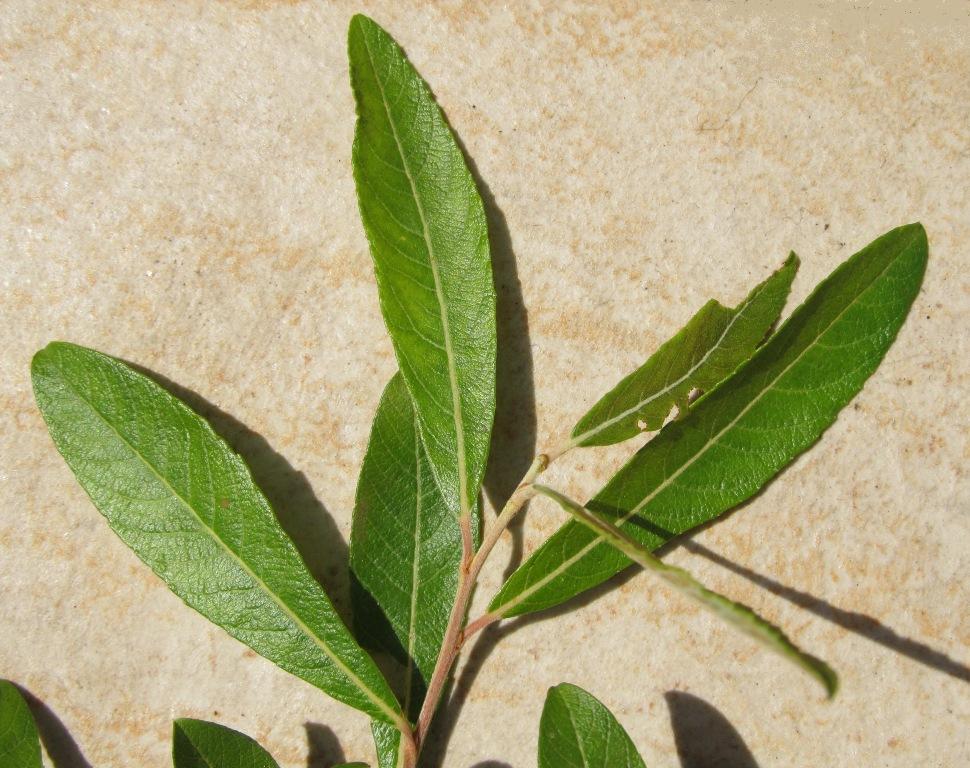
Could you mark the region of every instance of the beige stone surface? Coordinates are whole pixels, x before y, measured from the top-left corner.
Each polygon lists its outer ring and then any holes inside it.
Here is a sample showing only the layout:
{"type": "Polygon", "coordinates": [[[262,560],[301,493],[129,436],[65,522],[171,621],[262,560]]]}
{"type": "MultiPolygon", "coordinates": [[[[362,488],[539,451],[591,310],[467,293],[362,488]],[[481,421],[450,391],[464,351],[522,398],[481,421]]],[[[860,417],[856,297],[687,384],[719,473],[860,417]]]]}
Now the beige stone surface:
{"type": "MultiPolygon", "coordinates": [[[[733,304],[795,248],[803,260],[790,307],[846,256],[892,226],[921,219],[930,234],[931,256],[923,291],[884,364],[821,442],[750,503],[669,555],[711,585],[757,608],[839,669],[844,690],[826,704],[811,681],[641,574],[568,611],[512,625],[474,652],[450,736],[432,748],[434,766],[534,766],[539,712],[547,686],[566,680],[584,686],[611,706],[652,765],[708,766],[962,766],[970,764],[970,591],[968,587],[970,308],[970,9],[966,2],[891,4],[476,2],[52,2],[5,0],[0,6],[0,509],[0,674],[21,683],[50,709],[41,719],[61,766],[168,766],[170,722],[174,716],[207,717],[241,729],[262,741],[286,768],[373,758],[367,720],[264,661],[184,606],[111,533],[58,456],[32,401],[28,372],[31,354],[52,339],[69,339],[136,362],[189,389],[248,458],[317,572],[339,598],[346,588],[345,556],[356,474],[379,393],[396,366],[381,321],[349,165],[354,116],[344,48],[349,15],[364,10],[390,29],[431,84],[488,188],[503,329],[503,404],[490,489],[498,494],[533,452],[566,430],[597,396],[668,337],[710,296],[733,304]]],[[[630,448],[570,454],[549,479],[577,497],[592,493],[630,448]]],[[[509,558],[538,544],[561,520],[558,510],[537,501],[520,532],[501,543],[477,603],[493,594],[509,558]]]]}

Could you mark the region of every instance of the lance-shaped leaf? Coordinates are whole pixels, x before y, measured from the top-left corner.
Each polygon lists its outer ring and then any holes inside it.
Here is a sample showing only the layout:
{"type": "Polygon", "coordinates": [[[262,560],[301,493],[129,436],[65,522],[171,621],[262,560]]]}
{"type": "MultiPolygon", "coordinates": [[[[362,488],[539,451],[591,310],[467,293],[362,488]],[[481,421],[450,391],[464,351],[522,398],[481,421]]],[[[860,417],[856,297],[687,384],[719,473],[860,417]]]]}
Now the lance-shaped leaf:
{"type": "Polygon", "coordinates": [[[249,736],[222,725],[202,720],[184,718],[173,721],[173,747],[172,751],[174,768],[279,768],[278,764],[266,750],[249,736]]]}
{"type": "Polygon", "coordinates": [[[633,437],[645,430],[658,430],[675,404],[683,417],[688,409],[688,397],[693,390],[708,391],[743,363],[765,337],[783,308],[798,266],[798,258],[792,253],[781,268],[760,284],[736,307],[730,310],[713,299],[704,305],[677,334],[664,344],[638,369],[626,377],[612,390],[601,398],[578,423],[572,433],[570,446],[595,446],[610,445],[633,437]]]}
{"type": "Polygon", "coordinates": [[[601,702],[584,690],[574,685],[564,683],[549,689],[540,721],[538,756],[538,768],[647,768],[627,733],[614,716],[601,702]]]}
{"type": "Polygon", "coordinates": [[[456,516],[446,505],[434,479],[419,434],[416,414],[404,381],[398,373],[389,381],[378,407],[358,483],[350,546],[351,571],[354,577],[354,621],[358,636],[370,640],[396,658],[404,668],[404,711],[414,719],[421,705],[426,684],[437,661],[456,592],[462,555],[461,533],[456,516]]]}
{"type": "Polygon", "coordinates": [[[407,727],[395,697],[370,657],[360,648],[338,616],[325,592],[315,581],[243,462],[201,417],[154,382],[117,359],[71,344],[55,342],[36,354],[31,367],[35,397],[57,447],[87,493],[118,536],[189,605],[260,654],[336,698],[379,719],[407,727]]]}
{"type": "MultiPolygon", "coordinates": [[[[695,404],[686,419],[669,424],[658,436],[643,447],[586,506],[621,527],[633,540],[653,550],[682,533],[710,521],[753,495],[788,463],[817,440],[874,371],[894,339],[920,287],[927,257],[926,233],[918,223],[893,230],[848,259],[823,281],[789,319],[743,366],[695,404]]],[[[554,534],[509,579],[489,608],[503,617],[549,608],[606,580],[631,563],[627,557],[584,526],[571,522],[554,534]]]]}
{"type": "Polygon", "coordinates": [[[570,499],[548,487],[537,485],[535,491],[555,501],[577,521],[629,558],[737,629],[806,671],[822,684],[830,698],[835,695],[838,685],[837,675],[826,663],[801,650],[777,627],[761,617],[748,607],[727,598],[706,588],[685,570],[663,563],[646,548],[627,536],[612,523],[604,520],[570,499]]]}
{"type": "MultiPolygon", "coordinates": [[[[389,653],[402,667],[404,710],[413,720],[420,709],[429,677],[437,660],[456,593],[462,554],[461,533],[455,513],[445,504],[432,473],[420,437],[414,405],[400,374],[396,374],[387,385],[378,407],[358,483],[350,546],[355,629],[362,640],[389,653]]],[[[396,768],[399,759],[400,731],[384,723],[373,723],[380,768],[396,768]]]]}
{"type": "Polygon", "coordinates": [[[484,207],[459,147],[429,89],[392,38],[372,20],[359,15],[352,19],[349,31],[350,69],[358,116],[353,152],[353,166],[361,215],[375,265],[381,308],[404,379],[414,401],[429,461],[448,504],[465,516],[471,516],[484,472],[495,408],[496,331],[495,301],[484,207]]]}
{"type": "Polygon", "coordinates": [[[40,742],[34,719],[25,701],[16,686],[6,680],[0,680],[0,764],[6,768],[42,768],[40,742]]]}

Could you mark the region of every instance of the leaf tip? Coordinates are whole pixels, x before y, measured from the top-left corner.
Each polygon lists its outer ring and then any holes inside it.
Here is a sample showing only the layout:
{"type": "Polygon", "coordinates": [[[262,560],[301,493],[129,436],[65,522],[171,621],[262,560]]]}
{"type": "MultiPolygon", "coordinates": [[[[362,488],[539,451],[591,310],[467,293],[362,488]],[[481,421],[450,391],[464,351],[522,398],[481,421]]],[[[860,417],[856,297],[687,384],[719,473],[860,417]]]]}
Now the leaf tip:
{"type": "Polygon", "coordinates": [[[912,232],[918,244],[924,251],[928,249],[928,237],[925,228],[921,222],[915,222],[905,227],[912,232]]]}
{"type": "Polygon", "coordinates": [[[819,677],[825,688],[827,701],[834,700],[839,690],[840,682],[837,672],[825,662],[819,659],[814,659],[819,677]]]}
{"type": "Polygon", "coordinates": [[[51,341],[44,347],[35,352],[31,359],[30,366],[30,374],[35,396],[42,381],[52,375],[52,368],[55,364],[55,356],[75,346],[67,342],[59,341],[51,341]]]}
{"type": "Polygon", "coordinates": [[[173,739],[179,737],[188,738],[192,726],[205,721],[199,721],[192,718],[181,717],[179,718],[175,718],[172,722],[172,729],[173,739]]]}
{"type": "Polygon", "coordinates": [[[352,32],[358,30],[363,31],[369,25],[375,25],[376,23],[369,17],[364,14],[356,13],[351,18],[349,24],[349,31],[352,32]]]}

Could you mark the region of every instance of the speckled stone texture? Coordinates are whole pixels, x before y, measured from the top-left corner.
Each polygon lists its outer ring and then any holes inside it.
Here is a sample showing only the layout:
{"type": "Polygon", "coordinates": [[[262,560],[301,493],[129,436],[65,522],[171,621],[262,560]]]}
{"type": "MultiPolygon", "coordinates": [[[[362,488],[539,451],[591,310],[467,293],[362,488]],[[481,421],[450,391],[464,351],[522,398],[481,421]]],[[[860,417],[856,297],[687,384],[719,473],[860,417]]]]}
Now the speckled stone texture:
{"type": "MultiPolygon", "coordinates": [[[[181,604],[111,533],[56,453],[31,397],[28,370],[31,354],[53,338],[82,343],[138,363],[182,387],[250,462],[315,571],[346,608],[346,545],[356,477],[379,392],[396,367],[381,319],[349,165],[354,116],[344,48],[349,16],[364,10],[394,34],[430,83],[477,168],[489,211],[501,309],[501,411],[487,496],[493,500],[610,385],[636,365],[711,296],[733,304],[795,249],[804,259],[790,307],[849,254],[894,225],[921,220],[932,250],[923,292],[883,365],[823,439],[754,500],[667,555],[714,587],[757,608],[841,672],[844,690],[828,704],[810,680],[642,574],[627,578],[565,612],[514,623],[476,645],[430,755],[433,767],[534,766],[539,712],[547,686],[566,680],[584,686],[613,709],[652,766],[770,766],[962,766],[970,764],[969,432],[970,16],[966,3],[533,3],[6,1],[0,11],[0,257],[3,345],[0,361],[0,672],[31,691],[59,766],[167,766],[172,717],[205,717],[245,730],[265,744],[285,768],[373,758],[367,719],[273,667],[181,604]]],[[[508,563],[534,547],[563,520],[549,502],[534,502],[524,524],[497,549],[475,608],[492,595],[508,563]]],[[[632,448],[573,452],[548,479],[577,498],[593,493],[632,448]]]]}

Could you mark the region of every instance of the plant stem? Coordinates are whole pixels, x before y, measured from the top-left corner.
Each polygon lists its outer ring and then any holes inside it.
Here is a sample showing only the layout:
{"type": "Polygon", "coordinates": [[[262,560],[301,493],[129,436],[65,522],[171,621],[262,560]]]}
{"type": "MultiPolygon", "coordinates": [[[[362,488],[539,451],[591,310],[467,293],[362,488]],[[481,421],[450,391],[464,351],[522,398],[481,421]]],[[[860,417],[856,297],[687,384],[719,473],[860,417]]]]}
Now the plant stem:
{"type": "Polygon", "coordinates": [[[399,760],[399,768],[416,768],[419,750],[414,737],[413,733],[402,730],[400,746],[401,754],[399,760]]]}
{"type": "Polygon", "coordinates": [[[464,633],[464,640],[467,641],[471,636],[503,618],[502,615],[494,613],[486,613],[466,625],[464,633]]]}
{"type": "MultiPolygon", "coordinates": [[[[465,626],[469,604],[481,570],[489,555],[504,531],[516,515],[535,494],[533,483],[537,476],[549,466],[549,457],[539,453],[496,519],[484,536],[481,547],[474,553],[465,548],[460,569],[458,589],[443,640],[442,648],[429,682],[426,696],[416,724],[413,742],[418,753],[426,737],[446,682],[453,666],[467,637],[500,617],[487,614],[471,625],[465,626]]],[[[411,768],[415,764],[405,762],[405,768],[411,768]]]]}

